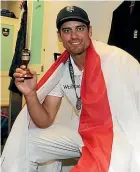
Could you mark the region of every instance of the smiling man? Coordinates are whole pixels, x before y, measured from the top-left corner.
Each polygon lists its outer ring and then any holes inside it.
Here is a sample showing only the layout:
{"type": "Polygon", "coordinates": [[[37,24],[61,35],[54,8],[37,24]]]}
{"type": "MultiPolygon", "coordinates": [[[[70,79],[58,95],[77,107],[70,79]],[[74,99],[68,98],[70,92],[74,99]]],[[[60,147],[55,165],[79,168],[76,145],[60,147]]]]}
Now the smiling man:
{"type": "MultiPolygon", "coordinates": [[[[14,75],[16,85],[23,94],[26,100],[28,112],[32,120],[37,128],[28,129],[28,141],[27,146],[29,151],[27,152],[29,163],[28,172],[40,172],[61,172],[61,160],[69,158],[80,157],[78,163],[70,172],[135,172],[140,172],[140,151],[139,147],[140,143],[140,87],[138,83],[140,83],[140,67],[138,62],[130,55],[116,47],[107,45],[98,41],[91,41],[92,29],[87,13],[81,8],[74,6],[69,6],[62,9],[58,14],[56,22],[58,33],[58,37],[66,50],[41,80],[38,85],[39,90],[37,95],[36,89],[37,81],[35,72],[31,71],[33,75],[33,79],[26,79],[22,76],[26,73],[24,65],[17,69],[14,75]],[[68,99],[74,111],[69,126],[59,123],[54,123],[54,120],[61,105],[61,101],[64,96],[68,99]],[[54,76],[62,64],[63,68],[59,75],[54,76]],[[51,83],[51,89],[48,90],[49,83],[51,83]],[[40,166],[43,162],[44,166],[40,166]],[[39,100],[44,100],[43,103],[39,100]],[[52,76],[55,78],[52,80],[52,76]]],[[[9,172],[18,172],[21,167],[19,162],[14,170],[9,172]]],[[[5,161],[2,166],[7,163],[6,152],[4,155],[5,161]]],[[[65,116],[69,113],[66,110],[65,116]]],[[[30,123],[27,124],[29,128],[30,123]]],[[[19,161],[21,154],[18,158],[19,161]]]]}
{"type": "Polygon", "coordinates": [[[73,59],[75,64],[78,66],[79,70],[83,70],[84,66],[85,57],[86,55],[86,51],[90,44],[90,38],[92,35],[92,33],[91,26],[90,26],[85,23],[78,21],[68,21],[63,24],[62,24],[61,29],[58,22],[58,36],[59,40],[63,43],[63,45],[70,54],[72,58],[73,59]]]}

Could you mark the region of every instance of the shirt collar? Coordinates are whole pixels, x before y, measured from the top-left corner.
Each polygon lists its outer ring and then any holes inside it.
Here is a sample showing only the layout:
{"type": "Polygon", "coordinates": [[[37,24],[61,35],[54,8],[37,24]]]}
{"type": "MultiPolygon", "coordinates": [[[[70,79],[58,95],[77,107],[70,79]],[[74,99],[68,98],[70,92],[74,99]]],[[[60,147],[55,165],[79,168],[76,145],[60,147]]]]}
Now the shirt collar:
{"type": "Polygon", "coordinates": [[[74,75],[81,75],[83,73],[83,69],[81,72],[79,69],[76,65],[72,57],[70,55],[70,59],[73,67],[74,73],[74,75]]]}

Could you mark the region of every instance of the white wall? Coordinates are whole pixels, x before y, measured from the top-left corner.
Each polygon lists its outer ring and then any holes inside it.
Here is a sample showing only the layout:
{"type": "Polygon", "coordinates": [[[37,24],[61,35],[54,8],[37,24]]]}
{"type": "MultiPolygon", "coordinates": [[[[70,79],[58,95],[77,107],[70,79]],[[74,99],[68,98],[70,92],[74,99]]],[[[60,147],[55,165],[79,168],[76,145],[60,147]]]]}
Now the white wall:
{"type": "Polygon", "coordinates": [[[95,39],[103,42],[107,42],[111,25],[112,15],[113,10],[117,8],[122,2],[122,1],[74,1],[46,1],[45,4],[45,8],[44,27],[44,42],[42,47],[46,49],[45,60],[45,67],[49,68],[50,66],[53,62],[53,53],[56,52],[62,52],[63,49],[58,40],[56,32],[57,32],[56,25],[56,17],[59,10],[65,6],[70,5],[76,5],[86,10],[89,16],[91,23],[93,27],[93,34],[92,39],[95,39]]]}
{"type": "Polygon", "coordinates": [[[81,7],[86,10],[89,16],[91,23],[91,24],[93,28],[93,34],[92,38],[106,43],[107,42],[110,30],[110,27],[112,19],[112,14],[113,10],[117,8],[121,3],[121,1],[91,1],[85,2],[79,2],[73,3],[81,7]]]}

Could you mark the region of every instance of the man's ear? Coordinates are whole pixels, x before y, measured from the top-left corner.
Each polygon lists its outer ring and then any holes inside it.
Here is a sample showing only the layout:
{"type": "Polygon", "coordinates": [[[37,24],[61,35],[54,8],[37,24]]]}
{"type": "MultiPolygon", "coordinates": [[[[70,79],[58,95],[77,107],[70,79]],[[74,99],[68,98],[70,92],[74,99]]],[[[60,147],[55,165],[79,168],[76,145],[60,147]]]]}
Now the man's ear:
{"type": "Polygon", "coordinates": [[[93,36],[92,35],[92,26],[90,26],[89,29],[89,37],[93,36]]]}
{"type": "Polygon", "coordinates": [[[62,42],[60,31],[57,31],[57,35],[60,42],[62,42]]]}

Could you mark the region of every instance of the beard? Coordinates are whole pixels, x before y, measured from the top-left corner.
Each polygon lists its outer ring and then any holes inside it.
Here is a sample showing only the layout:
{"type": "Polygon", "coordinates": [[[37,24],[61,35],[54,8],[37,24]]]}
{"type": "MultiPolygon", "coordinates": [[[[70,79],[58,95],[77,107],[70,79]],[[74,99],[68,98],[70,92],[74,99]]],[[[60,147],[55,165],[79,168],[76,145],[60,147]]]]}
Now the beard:
{"type": "Polygon", "coordinates": [[[66,50],[72,55],[80,55],[84,53],[88,47],[76,46],[73,46],[69,47],[70,48],[66,50]]]}
{"type": "Polygon", "coordinates": [[[90,44],[90,39],[86,39],[88,40],[83,41],[79,44],[75,45],[77,44],[73,44],[70,42],[63,42],[63,45],[66,50],[72,55],[76,55],[74,56],[79,55],[80,55],[84,53],[86,51],[90,44]]]}

